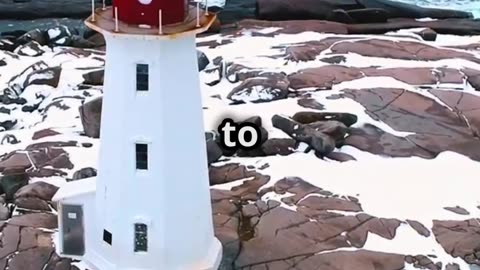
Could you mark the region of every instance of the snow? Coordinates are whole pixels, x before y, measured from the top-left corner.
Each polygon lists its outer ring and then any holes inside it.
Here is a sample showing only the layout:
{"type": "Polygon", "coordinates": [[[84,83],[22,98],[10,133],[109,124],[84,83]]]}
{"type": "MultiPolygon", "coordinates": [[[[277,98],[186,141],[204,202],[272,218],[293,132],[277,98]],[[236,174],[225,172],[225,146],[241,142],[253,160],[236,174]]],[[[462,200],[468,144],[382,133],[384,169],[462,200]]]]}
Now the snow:
{"type": "Polygon", "coordinates": [[[91,178],[86,178],[69,182],[64,183],[51,200],[57,202],[67,199],[90,193],[95,192],[96,188],[96,177],[89,177],[91,178]]]}
{"type": "MultiPolygon", "coordinates": [[[[480,203],[476,189],[471,187],[478,186],[477,179],[471,176],[480,174],[480,167],[478,163],[458,154],[450,152],[444,152],[435,159],[429,160],[414,157],[408,158],[384,158],[369,154],[357,162],[349,162],[343,163],[322,161],[310,154],[296,153],[286,156],[282,156],[259,158],[232,158],[229,163],[239,162],[245,165],[252,165],[259,167],[268,162],[269,166],[260,173],[271,176],[272,180],[261,188],[265,188],[274,184],[279,179],[289,176],[296,176],[314,185],[337,194],[354,196],[359,199],[364,212],[377,217],[388,218],[394,218],[404,221],[408,219],[419,221],[428,228],[432,228],[432,220],[464,220],[470,218],[476,218],[480,215],[480,211],[477,207],[480,203]],[[458,215],[442,208],[457,205],[462,207],[471,213],[466,216],[458,215]]],[[[397,236],[391,241],[370,233],[363,249],[404,254],[436,254],[441,261],[456,262],[463,269],[467,269],[468,265],[459,258],[454,259],[443,250],[433,237],[426,238],[420,235],[408,225],[404,224],[397,231],[397,236]]],[[[272,193],[266,193],[262,199],[274,199],[279,201],[284,195],[279,195],[272,193]]],[[[229,184],[214,186],[220,189],[229,188],[229,184]]],[[[282,203],[283,207],[291,208],[282,203]]]]}
{"type": "Polygon", "coordinates": [[[67,39],[67,37],[63,37],[55,41],[55,44],[62,45],[64,45],[66,43],[67,39]]]}
{"type": "Polygon", "coordinates": [[[52,28],[47,31],[48,35],[50,40],[52,40],[58,37],[62,32],[60,28],[56,27],[57,28],[52,28]]]}
{"type": "Polygon", "coordinates": [[[15,52],[17,53],[21,51],[24,54],[30,56],[34,56],[38,54],[38,51],[33,49],[32,48],[28,46],[23,46],[25,47],[21,47],[15,52]]]}

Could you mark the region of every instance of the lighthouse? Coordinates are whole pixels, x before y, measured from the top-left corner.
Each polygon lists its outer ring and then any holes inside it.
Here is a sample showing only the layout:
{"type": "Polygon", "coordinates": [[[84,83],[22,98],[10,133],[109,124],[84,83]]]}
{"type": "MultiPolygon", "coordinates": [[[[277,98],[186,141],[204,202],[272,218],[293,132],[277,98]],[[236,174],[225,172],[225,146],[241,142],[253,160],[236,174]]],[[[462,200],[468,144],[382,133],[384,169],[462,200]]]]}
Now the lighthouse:
{"type": "Polygon", "coordinates": [[[183,0],[114,0],[111,6],[94,9],[92,2],[92,14],[85,22],[87,26],[103,34],[106,41],[106,58],[100,135],[100,143],[97,176],[67,183],[59,189],[54,198],[57,203],[59,229],[56,248],[60,256],[83,260],[91,270],[198,270],[217,269],[221,259],[222,245],[214,236],[202,111],[202,107],[195,38],[196,34],[206,31],[215,19],[215,15],[183,0]]]}

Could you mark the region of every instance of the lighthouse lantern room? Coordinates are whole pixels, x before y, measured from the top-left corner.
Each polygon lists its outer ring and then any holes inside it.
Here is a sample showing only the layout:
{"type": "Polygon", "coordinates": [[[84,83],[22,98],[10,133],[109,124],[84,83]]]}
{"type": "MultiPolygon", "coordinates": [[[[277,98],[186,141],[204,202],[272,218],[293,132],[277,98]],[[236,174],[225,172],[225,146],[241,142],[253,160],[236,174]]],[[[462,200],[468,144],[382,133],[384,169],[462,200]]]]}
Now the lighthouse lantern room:
{"type": "Polygon", "coordinates": [[[215,14],[199,9],[199,4],[191,5],[184,0],[114,0],[112,6],[96,8],[92,5],[92,14],[85,22],[87,26],[103,34],[106,41],[106,58],[101,118],[98,176],[66,183],[59,189],[54,198],[58,206],[58,220],[59,226],[57,253],[63,256],[84,261],[90,270],[197,270],[217,269],[221,260],[222,246],[214,236],[202,111],[195,36],[208,29],[215,19],[215,14]]]}

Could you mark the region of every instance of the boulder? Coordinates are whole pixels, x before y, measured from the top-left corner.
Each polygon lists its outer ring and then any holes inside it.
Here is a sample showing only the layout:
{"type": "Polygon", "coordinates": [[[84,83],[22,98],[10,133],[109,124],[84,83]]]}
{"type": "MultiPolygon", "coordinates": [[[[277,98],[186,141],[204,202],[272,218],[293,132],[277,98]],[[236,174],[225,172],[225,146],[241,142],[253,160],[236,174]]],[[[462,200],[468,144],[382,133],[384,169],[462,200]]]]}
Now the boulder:
{"type": "Polygon", "coordinates": [[[83,84],[92,85],[103,85],[104,81],[104,69],[100,69],[91,71],[85,73],[82,75],[84,80],[83,83],[83,84]]]}
{"type": "Polygon", "coordinates": [[[429,90],[441,103],[424,95],[402,89],[373,88],[371,89],[345,89],[343,98],[350,98],[361,104],[369,116],[388,125],[394,130],[413,133],[404,137],[390,134],[374,126],[369,124],[356,128],[350,128],[349,135],[345,140],[345,144],[379,155],[398,157],[418,156],[425,158],[433,158],[443,151],[453,151],[469,157],[474,160],[480,160],[480,143],[475,135],[480,131],[480,116],[476,112],[480,102],[480,97],[465,92],[450,90],[429,90]]]}
{"type": "Polygon", "coordinates": [[[41,46],[38,42],[34,41],[30,41],[25,44],[20,46],[15,49],[15,53],[19,54],[17,55],[25,56],[36,57],[41,55],[45,53],[45,49],[44,51],[41,46]]]}
{"type": "Polygon", "coordinates": [[[32,183],[22,187],[15,194],[15,199],[21,198],[24,197],[33,197],[41,199],[46,201],[50,201],[58,190],[59,189],[58,187],[48,183],[42,181],[39,181],[32,183]]]}
{"type": "Polygon", "coordinates": [[[259,77],[249,78],[245,79],[242,83],[234,88],[227,96],[230,100],[237,102],[249,102],[256,103],[267,102],[286,98],[289,92],[289,83],[285,74],[280,74],[264,77],[266,75],[259,74],[259,77]]]}
{"type": "Polygon", "coordinates": [[[266,156],[272,156],[279,155],[284,156],[293,153],[296,148],[296,141],[292,139],[286,138],[271,138],[267,140],[262,144],[261,148],[263,152],[266,156]]]}
{"type": "Polygon", "coordinates": [[[21,208],[30,210],[43,211],[50,211],[50,205],[46,201],[36,197],[19,197],[21,198],[16,198],[13,203],[18,207],[21,208]]]}
{"type": "Polygon", "coordinates": [[[210,62],[207,56],[202,51],[198,50],[197,51],[198,69],[200,71],[204,70],[206,67],[210,62]]]}
{"type": "Polygon", "coordinates": [[[418,34],[423,40],[428,41],[435,41],[437,37],[437,33],[433,30],[429,28],[424,28],[426,29],[421,30],[415,33],[418,34]]]}
{"type": "Polygon", "coordinates": [[[50,67],[45,69],[37,70],[34,71],[27,76],[25,81],[23,84],[23,88],[25,88],[30,85],[47,85],[53,87],[57,87],[58,85],[62,70],[63,69],[59,66],[54,66],[56,67],[50,67]]]}
{"type": "Polygon", "coordinates": [[[304,111],[295,113],[292,117],[292,119],[300,123],[304,124],[308,124],[320,121],[337,121],[348,127],[349,127],[356,123],[359,118],[355,115],[350,113],[320,112],[304,111]]]}
{"type": "Polygon", "coordinates": [[[51,129],[44,129],[36,131],[35,132],[32,137],[32,140],[37,140],[46,137],[53,136],[61,134],[61,133],[58,132],[51,129]]]}
{"type": "MultiPolygon", "coordinates": [[[[97,176],[97,171],[95,168],[87,167],[76,171],[75,173],[74,171],[73,177],[70,181],[80,180],[81,179],[93,177],[97,176]]],[[[68,179],[67,181],[69,181],[68,179]]]]}
{"type": "Polygon", "coordinates": [[[22,226],[38,228],[53,229],[58,229],[57,216],[54,214],[44,212],[46,213],[30,213],[12,217],[8,222],[9,224],[18,226],[22,226]]]}
{"type": "Polygon", "coordinates": [[[14,198],[14,194],[22,187],[28,184],[29,179],[28,175],[23,168],[9,168],[4,170],[2,174],[4,175],[0,177],[0,185],[3,191],[5,192],[6,200],[11,200],[14,198]]]}
{"type": "Polygon", "coordinates": [[[79,109],[82,123],[84,130],[85,135],[94,138],[99,138],[100,136],[101,108],[102,110],[102,97],[98,97],[94,99],[81,105],[79,109]]]}
{"type": "Polygon", "coordinates": [[[206,142],[208,164],[215,162],[223,155],[223,152],[219,145],[214,140],[210,140],[206,142]]]}
{"type": "Polygon", "coordinates": [[[40,45],[42,46],[47,45],[49,41],[49,37],[46,31],[38,29],[34,29],[27,32],[21,36],[17,38],[15,43],[18,45],[23,45],[28,43],[32,41],[34,41],[40,45]]]}
{"type": "Polygon", "coordinates": [[[478,255],[478,251],[480,248],[480,225],[477,219],[470,219],[466,220],[453,221],[434,220],[432,231],[438,243],[442,246],[446,253],[450,254],[453,257],[460,257],[469,264],[476,265],[480,265],[480,258],[478,255]],[[459,241],[459,239],[463,239],[463,241],[459,241]]]}
{"type": "Polygon", "coordinates": [[[310,126],[299,123],[295,121],[279,115],[273,115],[272,120],[273,126],[280,129],[297,141],[299,142],[303,142],[307,144],[318,153],[322,155],[327,155],[335,149],[336,142],[333,138],[322,131],[310,126]]]}

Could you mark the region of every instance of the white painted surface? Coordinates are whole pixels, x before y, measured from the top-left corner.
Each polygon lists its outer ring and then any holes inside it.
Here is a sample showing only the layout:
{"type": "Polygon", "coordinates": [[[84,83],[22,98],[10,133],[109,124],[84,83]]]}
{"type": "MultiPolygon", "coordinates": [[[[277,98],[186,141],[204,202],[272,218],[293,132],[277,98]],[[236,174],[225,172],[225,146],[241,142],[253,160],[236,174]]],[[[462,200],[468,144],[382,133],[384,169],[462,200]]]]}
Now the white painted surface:
{"type": "MultiPolygon", "coordinates": [[[[57,192],[53,200],[59,204],[58,211],[58,234],[55,235],[56,239],[56,251],[61,256],[79,260],[83,257],[68,255],[63,253],[63,219],[62,217],[64,213],[61,209],[63,204],[76,205],[81,205],[83,210],[84,235],[85,239],[85,252],[87,253],[91,250],[91,246],[95,244],[95,240],[92,236],[94,235],[95,227],[95,185],[93,185],[93,190],[91,183],[95,184],[95,178],[92,177],[63,184],[61,188],[57,192]],[[77,190],[77,195],[73,192],[77,190]]],[[[69,218],[71,213],[67,213],[69,218]]]]}
{"type": "Polygon", "coordinates": [[[57,191],[52,200],[58,202],[60,202],[66,199],[84,194],[95,192],[96,184],[96,177],[89,177],[91,178],[86,178],[79,180],[69,182],[62,184],[60,189],[57,191]]]}
{"type": "MultiPolygon", "coordinates": [[[[214,236],[209,187],[200,89],[194,36],[165,40],[155,40],[129,36],[107,35],[106,40],[108,45],[102,111],[101,142],[99,152],[99,167],[96,187],[95,226],[94,233],[87,236],[87,252],[83,259],[93,268],[98,270],[155,269],[217,269],[221,255],[221,245],[214,236]],[[146,221],[148,228],[148,252],[140,254],[134,253],[134,222],[146,221]],[[149,170],[140,173],[135,170],[135,142],[149,142],[149,170]],[[149,64],[149,92],[136,93],[136,63],[149,64]],[[112,233],[112,246],[103,241],[103,229],[112,233]]],[[[68,189],[57,194],[58,199],[71,194],[68,189]]]]}

